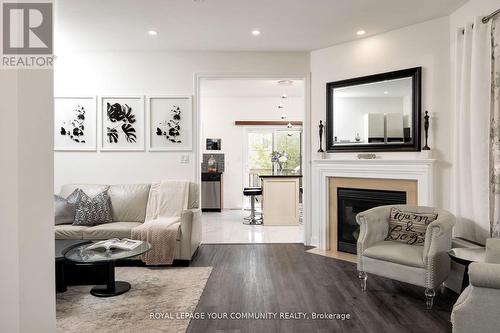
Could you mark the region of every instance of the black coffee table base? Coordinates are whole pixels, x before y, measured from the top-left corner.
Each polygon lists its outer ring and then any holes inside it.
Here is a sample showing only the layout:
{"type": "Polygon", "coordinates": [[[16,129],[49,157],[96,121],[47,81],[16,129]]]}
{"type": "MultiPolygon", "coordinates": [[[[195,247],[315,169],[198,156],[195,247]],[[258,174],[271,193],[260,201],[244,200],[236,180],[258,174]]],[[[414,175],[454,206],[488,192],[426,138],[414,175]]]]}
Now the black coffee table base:
{"type": "Polygon", "coordinates": [[[92,288],[90,292],[93,296],[100,297],[110,297],[120,295],[130,290],[131,286],[130,283],[122,281],[113,281],[112,285],[111,286],[107,285],[98,285],[92,288]]]}
{"type": "Polygon", "coordinates": [[[129,291],[131,287],[130,283],[122,281],[115,281],[115,261],[112,260],[106,263],[107,271],[107,283],[104,285],[98,285],[91,289],[90,293],[94,296],[99,297],[108,297],[117,296],[129,291]]]}

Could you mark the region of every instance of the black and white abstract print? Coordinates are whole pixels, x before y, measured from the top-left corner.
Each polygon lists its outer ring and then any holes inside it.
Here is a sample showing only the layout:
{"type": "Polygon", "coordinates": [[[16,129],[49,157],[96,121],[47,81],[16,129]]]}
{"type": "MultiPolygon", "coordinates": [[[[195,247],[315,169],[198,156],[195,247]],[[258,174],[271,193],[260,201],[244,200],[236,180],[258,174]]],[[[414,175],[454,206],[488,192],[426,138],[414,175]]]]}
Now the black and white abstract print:
{"type": "Polygon", "coordinates": [[[116,151],[140,151],[144,150],[144,128],[145,124],[144,115],[144,96],[123,96],[119,97],[101,96],[100,98],[102,127],[101,125],[101,150],[116,151]]]}
{"type": "Polygon", "coordinates": [[[156,135],[159,136],[165,137],[165,139],[173,143],[182,143],[182,140],[180,139],[181,133],[181,108],[177,105],[173,105],[170,110],[171,118],[167,120],[160,121],[156,130],[156,135]]]}
{"type": "Polygon", "coordinates": [[[149,151],[188,151],[192,149],[192,142],[193,124],[191,96],[148,96],[147,101],[149,116],[149,151]]]}
{"type": "Polygon", "coordinates": [[[67,121],[63,121],[60,128],[59,132],[61,136],[66,136],[75,143],[84,144],[86,143],[85,134],[85,116],[86,112],[85,108],[81,105],[77,105],[73,112],[73,119],[67,121]]]}
{"type": "Polygon", "coordinates": [[[137,140],[136,128],[135,130],[134,124],[136,121],[134,111],[130,106],[126,104],[114,103],[112,104],[108,102],[106,107],[107,111],[107,118],[113,126],[107,126],[107,137],[108,143],[115,144],[119,143],[120,140],[125,140],[130,143],[135,143],[137,140]]]}
{"type": "Polygon", "coordinates": [[[97,125],[96,127],[97,107],[95,96],[85,96],[81,97],[54,97],[54,149],[57,151],[95,151],[96,147],[97,125]]]}

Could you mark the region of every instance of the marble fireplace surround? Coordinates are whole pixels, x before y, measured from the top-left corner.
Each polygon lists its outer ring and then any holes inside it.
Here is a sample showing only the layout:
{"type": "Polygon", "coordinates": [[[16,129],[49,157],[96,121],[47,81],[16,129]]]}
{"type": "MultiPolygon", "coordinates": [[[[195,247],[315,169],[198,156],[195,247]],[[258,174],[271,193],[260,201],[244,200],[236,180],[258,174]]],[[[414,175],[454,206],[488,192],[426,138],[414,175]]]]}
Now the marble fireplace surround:
{"type": "Polygon", "coordinates": [[[370,160],[356,159],[324,159],[312,161],[312,180],[311,217],[313,222],[311,230],[311,244],[316,245],[322,250],[329,250],[330,239],[329,198],[329,181],[331,177],[348,178],[379,179],[404,180],[413,180],[417,182],[417,199],[418,205],[429,206],[433,206],[434,202],[434,159],[384,159],[383,158],[370,160]]]}

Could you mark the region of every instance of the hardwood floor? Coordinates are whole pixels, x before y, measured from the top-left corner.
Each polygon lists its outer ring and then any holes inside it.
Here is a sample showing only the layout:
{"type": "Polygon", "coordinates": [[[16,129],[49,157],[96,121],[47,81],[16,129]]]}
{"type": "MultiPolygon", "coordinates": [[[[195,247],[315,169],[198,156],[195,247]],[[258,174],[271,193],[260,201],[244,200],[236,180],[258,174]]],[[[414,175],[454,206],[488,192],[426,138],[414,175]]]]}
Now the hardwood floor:
{"type": "Polygon", "coordinates": [[[229,332],[233,333],[248,332],[378,332],[451,332],[450,313],[457,295],[448,290],[443,294],[437,292],[434,309],[430,311],[425,309],[424,289],[372,275],[368,276],[368,291],[364,293],[360,291],[355,264],[337,260],[305,252],[306,248],[300,244],[211,244],[201,246],[191,266],[213,266],[213,271],[196,309],[197,313],[279,312],[334,313],[347,313],[351,316],[350,320],[231,320],[192,320],[187,332],[229,332]]]}

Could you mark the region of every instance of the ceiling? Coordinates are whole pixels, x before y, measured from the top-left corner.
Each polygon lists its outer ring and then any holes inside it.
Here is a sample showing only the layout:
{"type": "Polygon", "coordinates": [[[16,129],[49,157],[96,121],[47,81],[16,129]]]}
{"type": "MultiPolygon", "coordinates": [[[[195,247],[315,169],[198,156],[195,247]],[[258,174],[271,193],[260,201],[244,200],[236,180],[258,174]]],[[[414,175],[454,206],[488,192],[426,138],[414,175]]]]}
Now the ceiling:
{"type": "Polygon", "coordinates": [[[96,0],[65,0],[56,2],[55,31],[55,51],[78,50],[98,51],[115,50],[209,50],[232,51],[308,51],[359,38],[355,33],[361,29],[366,31],[365,37],[447,15],[467,1],[465,0],[281,0],[96,0]],[[147,31],[153,29],[158,32],[158,36],[149,36],[147,31]],[[255,29],[261,30],[261,36],[254,36],[250,33],[255,29]]]}
{"type": "Polygon", "coordinates": [[[293,84],[285,86],[278,84],[278,80],[252,79],[202,79],[200,85],[200,94],[204,97],[274,97],[279,101],[281,95],[285,94],[289,97],[304,97],[304,82],[301,80],[291,80],[293,84]]]}

